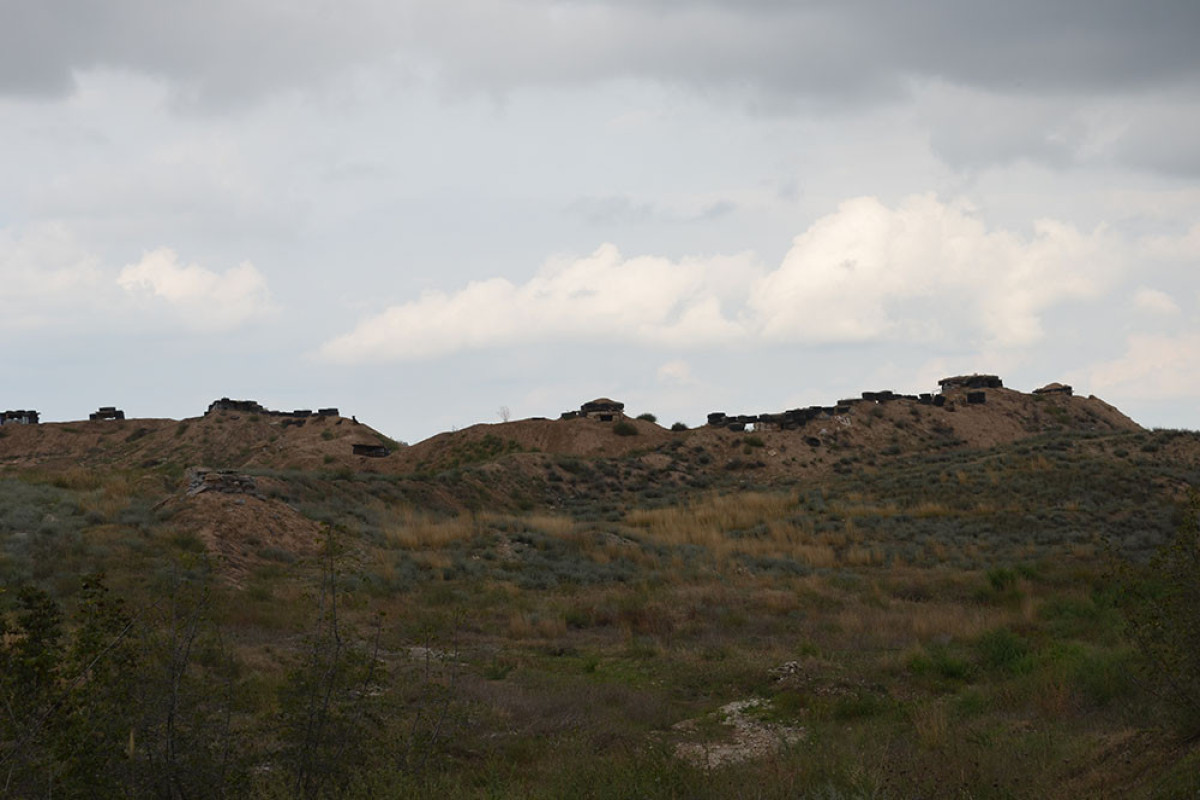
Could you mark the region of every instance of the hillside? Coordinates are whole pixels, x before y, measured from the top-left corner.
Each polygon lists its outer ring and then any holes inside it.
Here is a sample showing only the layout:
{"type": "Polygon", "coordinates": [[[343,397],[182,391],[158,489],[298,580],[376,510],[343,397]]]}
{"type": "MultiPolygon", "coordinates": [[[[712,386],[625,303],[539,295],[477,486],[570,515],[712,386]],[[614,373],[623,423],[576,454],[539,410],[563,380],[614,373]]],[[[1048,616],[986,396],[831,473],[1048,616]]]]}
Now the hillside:
{"type": "MultiPolygon", "coordinates": [[[[676,433],[641,419],[624,420],[637,434],[621,436],[614,434],[614,423],[585,418],[553,420],[535,419],[473,426],[435,436],[411,446],[399,446],[368,426],[340,416],[313,416],[303,419],[223,410],[180,421],[157,419],[106,420],[4,426],[0,444],[0,466],[61,468],[75,465],[116,468],[201,465],[233,469],[310,470],[380,472],[397,475],[450,469],[518,453],[542,453],[557,456],[614,458],[668,446],[707,450],[717,458],[710,469],[722,469],[737,457],[730,452],[745,442],[746,434],[710,425],[676,433]],[[393,452],[384,459],[352,454],[354,445],[388,446],[393,452]]],[[[910,399],[859,403],[809,421],[795,430],[780,430],[777,425],[757,425],[753,463],[773,476],[801,477],[828,466],[832,453],[856,452],[884,457],[905,453],[960,447],[990,447],[1049,432],[1102,433],[1141,430],[1136,423],[1096,397],[1029,394],[1001,388],[988,391],[985,404],[968,404],[964,391],[947,392],[945,405],[922,404],[910,399]]]]}
{"type": "Polygon", "coordinates": [[[222,411],[182,420],[154,419],[99,420],[0,427],[0,465],[56,469],[72,466],[102,467],[120,469],[159,467],[163,465],[206,465],[225,468],[260,468],[306,470],[372,467],[365,458],[352,455],[353,444],[379,445],[389,440],[369,427],[342,417],[308,417],[302,426],[290,418],[222,411]]]}
{"type": "Polygon", "coordinates": [[[889,397],[776,416],[670,431],[650,421],[577,415],[478,425],[401,446],[351,418],[260,413],[224,407],[183,421],[132,419],[0,426],[0,661],[46,664],[44,673],[0,668],[0,693],[13,711],[0,718],[0,765],[26,796],[39,796],[50,763],[58,796],[96,793],[154,797],[173,779],[207,796],[296,797],[298,781],[316,786],[309,796],[683,797],[798,796],[1158,797],[1195,795],[1200,749],[1168,723],[1181,706],[1155,682],[1164,665],[1138,644],[1139,621],[1176,587],[1151,557],[1172,539],[1200,477],[1200,433],[1143,429],[1100,399],[989,387],[982,400],[953,387],[936,399],[889,397]],[[26,661],[26,644],[57,629],[54,659],[26,661]],[[384,457],[354,454],[354,445],[389,448],[384,457]],[[61,628],[37,626],[59,608],[61,628]]]}

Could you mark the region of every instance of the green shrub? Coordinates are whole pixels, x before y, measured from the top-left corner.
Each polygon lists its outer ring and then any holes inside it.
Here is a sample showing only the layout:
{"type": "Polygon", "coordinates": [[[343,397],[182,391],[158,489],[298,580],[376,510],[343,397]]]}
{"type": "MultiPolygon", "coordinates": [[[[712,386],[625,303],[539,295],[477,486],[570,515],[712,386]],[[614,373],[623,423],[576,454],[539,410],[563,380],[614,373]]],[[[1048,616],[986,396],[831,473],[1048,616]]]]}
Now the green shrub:
{"type": "Polygon", "coordinates": [[[750,447],[760,448],[765,446],[765,443],[761,437],[755,435],[745,436],[743,440],[744,444],[750,447]]]}
{"type": "Polygon", "coordinates": [[[976,651],[983,666],[990,669],[1014,673],[1027,672],[1033,664],[1029,659],[1030,648],[1022,637],[1006,628],[1000,628],[984,634],[976,644],[976,651]]]}
{"type": "Polygon", "coordinates": [[[653,423],[657,423],[657,418],[654,414],[646,412],[638,415],[637,419],[653,423]]]}
{"type": "Polygon", "coordinates": [[[1127,576],[1126,582],[1140,597],[1128,614],[1129,632],[1148,664],[1147,676],[1169,700],[1178,715],[1179,724],[1187,735],[1200,735],[1200,495],[1193,494],[1173,541],[1161,548],[1145,574],[1127,576]],[[1141,578],[1136,584],[1131,578],[1141,578]]]}
{"type": "Polygon", "coordinates": [[[908,667],[911,672],[917,675],[926,675],[949,681],[964,681],[971,677],[973,672],[972,665],[966,660],[952,653],[944,646],[932,646],[928,651],[918,653],[909,659],[908,667]]]}
{"type": "Polygon", "coordinates": [[[687,431],[688,427],[685,423],[681,422],[676,422],[671,425],[670,430],[674,432],[680,432],[687,431]]]}
{"type": "Polygon", "coordinates": [[[614,434],[621,436],[629,436],[638,435],[638,431],[636,427],[627,421],[622,421],[616,423],[613,427],[614,434]]]}

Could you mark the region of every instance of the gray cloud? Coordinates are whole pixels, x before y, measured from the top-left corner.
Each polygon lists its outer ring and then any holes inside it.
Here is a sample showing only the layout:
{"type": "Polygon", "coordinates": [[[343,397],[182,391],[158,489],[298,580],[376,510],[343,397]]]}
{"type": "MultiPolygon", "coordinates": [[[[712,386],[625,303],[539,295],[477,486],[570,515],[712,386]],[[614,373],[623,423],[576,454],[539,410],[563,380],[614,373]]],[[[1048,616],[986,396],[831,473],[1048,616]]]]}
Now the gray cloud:
{"type": "Polygon", "coordinates": [[[43,3],[0,0],[0,91],[15,94],[63,96],[73,90],[75,73],[98,68],[135,71],[170,81],[177,100],[204,105],[225,105],[251,100],[271,92],[309,85],[327,78],[331,71],[386,54],[393,48],[403,17],[382,3],[360,0],[337,4],[314,0],[271,4],[230,0],[187,0],[162,4],[148,0],[110,0],[100,3],[83,0],[53,0],[43,3]]]}
{"type": "Polygon", "coordinates": [[[423,62],[457,85],[503,91],[526,84],[555,84],[634,77],[779,98],[858,99],[900,94],[910,78],[933,77],[968,86],[1016,93],[1109,92],[1189,82],[1200,72],[1200,50],[1193,39],[1200,28],[1200,5],[1188,0],[1070,0],[1063,2],[964,3],[957,0],[806,2],[711,0],[707,2],[603,0],[528,3],[521,0],[446,0],[400,3],[354,0],[336,4],[319,0],[281,4],[188,0],[176,2],[57,0],[51,3],[0,2],[0,90],[12,93],[63,94],[71,89],[73,72],[99,67],[141,71],[168,79],[182,96],[205,102],[230,101],[319,82],[342,68],[391,58],[391,64],[423,62]]]}

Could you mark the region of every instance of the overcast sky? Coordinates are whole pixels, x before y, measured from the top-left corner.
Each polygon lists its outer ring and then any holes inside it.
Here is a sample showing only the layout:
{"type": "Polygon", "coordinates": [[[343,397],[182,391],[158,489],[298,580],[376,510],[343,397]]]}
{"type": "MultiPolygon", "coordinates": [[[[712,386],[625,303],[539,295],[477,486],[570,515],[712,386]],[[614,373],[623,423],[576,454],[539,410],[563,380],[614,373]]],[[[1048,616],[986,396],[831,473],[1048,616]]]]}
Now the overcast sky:
{"type": "Polygon", "coordinates": [[[993,371],[1023,391],[1057,380],[1116,404],[1143,425],[1200,428],[1200,2],[1193,0],[1011,0],[1005,3],[952,0],[285,0],[0,0],[0,408],[38,408],[48,420],[80,419],[100,405],[119,405],[131,416],[187,418],[224,394],[284,409],[333,405],[407,442],[478,422],[557,414],[603,394],[670,422],[702,423],[707,412],[756,413],[830,401],[862,390],[931,391],[946,374],[993,371]]]}

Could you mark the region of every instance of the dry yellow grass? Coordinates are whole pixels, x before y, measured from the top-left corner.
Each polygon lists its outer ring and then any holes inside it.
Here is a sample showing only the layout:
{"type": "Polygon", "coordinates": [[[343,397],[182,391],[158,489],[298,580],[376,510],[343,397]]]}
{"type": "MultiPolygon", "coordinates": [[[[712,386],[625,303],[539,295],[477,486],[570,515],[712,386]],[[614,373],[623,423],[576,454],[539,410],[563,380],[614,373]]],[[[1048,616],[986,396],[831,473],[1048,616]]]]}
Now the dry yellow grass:
{"type": "Polygon", "coordinates": [[[744,529],[776,520],[795,508],[797,501],[794,494],[753,493],[711,494],[682,506],[650,510],[634,510],[627,515],[627,524],[645,529],[662,542],[700,544],[722,536],[725,531],[744,529]]]}
{"type": "Polygon", "coordinates": [[[571,517],[563,515],[536,514],[529,517],[524,520],[528,525],[548,535],[564,537],[574,532],[579,524],[571,517]]]}
{"type": "Polygon", "coordinates": [[[833,618],[840,630],[847,634],[861,636],[873,641],[894,641],[898,639],[926,641],[936,638],[972,639],[987,631],[1012,622],[1017,616],[1009,609],[951,603],[918,603],[900,600],[892,600],[885,605],[857,602],[846,606],[834,613],[833,618]]]}
{"type": "MultiPolygon", "coordinates": [[[[885,564],[888,557],[880,545],[867,543],[865,533],[856,524],[857,517],[895,515],[903,511],[894,505],[864,505],[850,495],[849,502],[836,508],[844,521],[839,529],[816,532],[809,520],[797,514],[798,500],[795,494],[767,493],[745,493],[738,495],[709,495],[682,506],[660,509],[631,511],[626,518],[627,524],[643,530],[657,542],[675,545],[696,545],[706,548],[720,571],[738,571],[737,556],[789,559],[816,568],[840,566],[867,567],[885,564]]],[[[951,512],[938,504],[926,504],[918,508],[923,516],[941,516],[951,512]]],[[[943,561],[952,554],[942,545],[937,543],[933,557],[943,561]]]]}
{"type": "Polygon", "coordinates": [[[835,566],[837,562],[836,552],[832,546],[821,544],[815,545],[797,545],[791,550],[795,558],[802,563],[815,568],[830,567],[835,566]]]}
{"type": "Polygon", "coordinates": [[[450,518],[431,518],[430,516],[407,509],[400,513],[394,521],[385,528],[385,537],[390,545],[410,549],[435,549],[443,547],[451,543],[471,538],[485,521],[483,517],[472,518],[466,515],[450,518]]]}
{"type": "Polygon", "coordinates": [[[910,714],[910,721],[913,727],[918,745],[924,749],[931,750],[939,750],[946,745],[950,731],[949,718],[944,705],[940,703],[934,702],[915,707],[910,714]]]}
{"type": "Polygon", "coordinates": [[[567,627],[561,614],[552,617],[520,612],[514,612],[509,616],[507,626],[508,637],[516,639],[526,639],[537,638],[550,639],[562,636],[566,633],[567,627]]]}

